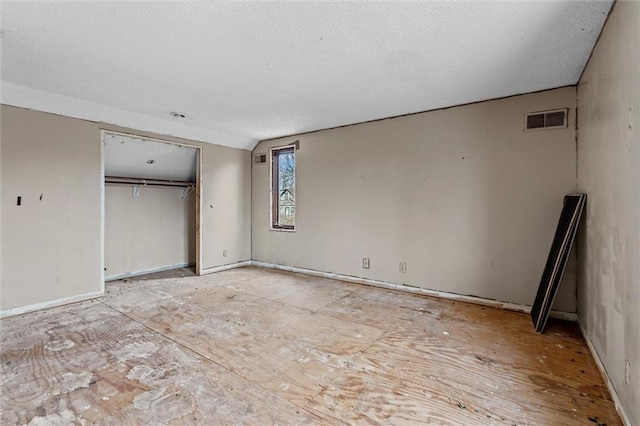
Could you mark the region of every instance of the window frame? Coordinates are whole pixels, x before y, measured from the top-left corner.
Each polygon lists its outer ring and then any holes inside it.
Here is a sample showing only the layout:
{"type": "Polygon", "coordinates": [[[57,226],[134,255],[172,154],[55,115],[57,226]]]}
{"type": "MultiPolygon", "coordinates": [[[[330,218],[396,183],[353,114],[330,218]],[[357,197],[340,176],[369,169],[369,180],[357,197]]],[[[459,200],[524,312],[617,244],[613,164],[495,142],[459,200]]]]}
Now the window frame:
{"type": "MultiPolygon", "coordinates": [[[[295,232],[296,226],[295,216],[293,225],[279,223],[280,218],[279,211],[280,206],[279,193],[279,155],[292,153],[294,157],[294,188],[297,188],[297,165],[295,161],[296,158],[297,144],[293,144],[269,148],[270,174],[270,230],[276,231],[295,232]]],[[[296,197],[293,201],[294,210],[296,205],[296,197]]]]}

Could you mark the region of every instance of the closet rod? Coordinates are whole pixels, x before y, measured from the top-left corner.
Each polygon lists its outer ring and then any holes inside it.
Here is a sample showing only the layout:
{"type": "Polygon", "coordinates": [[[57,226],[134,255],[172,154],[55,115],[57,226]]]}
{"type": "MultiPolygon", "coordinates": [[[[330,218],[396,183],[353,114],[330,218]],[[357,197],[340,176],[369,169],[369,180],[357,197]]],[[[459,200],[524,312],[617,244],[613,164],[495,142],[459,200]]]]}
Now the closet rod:
{"type": "Polygon", "coordinates": [[[195,187],[196,185],[194,182],[184,181],[164,180],[160,179],[152,179],[130,178],[125,177],[105,176],[105,183],[112,184],[134,185],[149,186],[181,187],[195,187]]]}

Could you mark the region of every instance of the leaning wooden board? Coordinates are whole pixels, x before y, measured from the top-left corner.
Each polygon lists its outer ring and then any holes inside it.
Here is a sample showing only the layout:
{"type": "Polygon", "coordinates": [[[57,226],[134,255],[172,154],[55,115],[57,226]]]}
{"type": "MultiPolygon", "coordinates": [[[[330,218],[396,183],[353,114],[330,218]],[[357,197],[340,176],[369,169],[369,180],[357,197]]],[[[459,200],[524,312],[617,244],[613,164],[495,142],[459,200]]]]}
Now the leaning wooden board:
{"type": "Polygon", "coordinates": [[[534,326],[537,332],[541,333],[544,329],[565,270],[570,253],[574,243],[582,212],[586,203],[586,194],[570,194],[565,196],[563,208],[545,267],[531,313],[534,326]]]}

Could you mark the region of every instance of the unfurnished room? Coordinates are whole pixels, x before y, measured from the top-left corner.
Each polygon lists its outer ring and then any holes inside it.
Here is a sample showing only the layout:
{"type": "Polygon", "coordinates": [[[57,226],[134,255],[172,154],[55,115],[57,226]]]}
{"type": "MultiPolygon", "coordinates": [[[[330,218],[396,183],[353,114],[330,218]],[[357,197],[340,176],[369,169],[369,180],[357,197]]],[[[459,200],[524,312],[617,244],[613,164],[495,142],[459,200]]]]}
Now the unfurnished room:
{"type": "Polygon", "coordinates": [[[640,425],[640,2],[632,0],[575,1],[277,2],[28,2],[0,1],[0,425],[246,424],[251,425],[640,425]]]}

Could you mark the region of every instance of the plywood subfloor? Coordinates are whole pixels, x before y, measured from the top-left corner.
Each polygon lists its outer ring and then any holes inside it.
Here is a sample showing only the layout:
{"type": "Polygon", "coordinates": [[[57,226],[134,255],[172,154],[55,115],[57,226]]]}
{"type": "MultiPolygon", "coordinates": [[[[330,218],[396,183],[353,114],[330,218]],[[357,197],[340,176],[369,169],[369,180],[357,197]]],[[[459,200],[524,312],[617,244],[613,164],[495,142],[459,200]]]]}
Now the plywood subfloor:
{"type": "Polygon", "coordinates": [[[301,275],[249,267],[198,277],[109,282],[105,298],[1,320],[1,424],[280,424],[416,424],[524,425],[621,424],[614,405],[575,323],[551,321],[544,335],[534,333],[528,315],[473,305],[301,275]]]}

